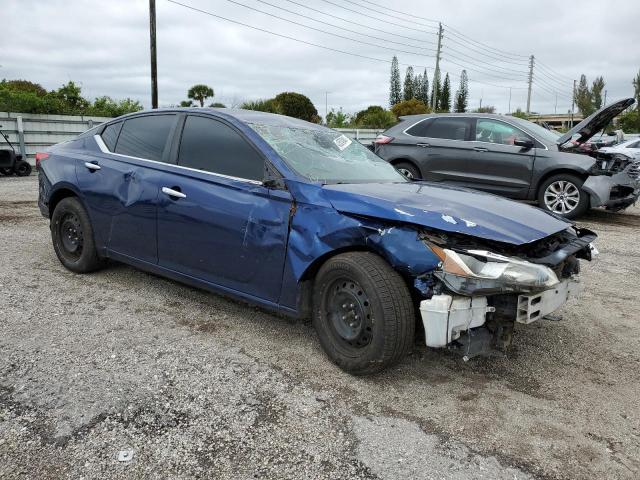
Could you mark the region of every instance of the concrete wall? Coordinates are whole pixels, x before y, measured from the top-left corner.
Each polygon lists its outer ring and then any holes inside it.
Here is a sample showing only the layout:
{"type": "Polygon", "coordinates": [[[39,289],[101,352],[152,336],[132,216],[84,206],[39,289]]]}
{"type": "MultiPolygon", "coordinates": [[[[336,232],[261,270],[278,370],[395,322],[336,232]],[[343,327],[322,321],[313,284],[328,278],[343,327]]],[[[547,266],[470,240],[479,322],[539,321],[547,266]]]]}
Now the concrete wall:
{"type": "MultiPolygon", "coordinates": [[[[30,163],[34,164],[34,156],[37,151],[41,151],[54,144],[71,139],[92,127],[109,120],[109,118],[99,117],[32,114],[5,112],[0,112],[0,129],[6,134],[18,153],[26,154],[30,163]]],[[[8,147],[2,137],[0,137],[0,148],[4,149],[8,147]]]]}
{"type": "MultiPolygon", "coordinates": [[[[32,114],[5,112],[0,112],[0,129],[9,136],[9,140],[14,146],[17,152],[25,154],[32,165],[36,163],[34,159],[36,151],[43,151],[49,146],[71,139],[83,132],[110,119],[105,117],[75,116],[32,114]]],[[[366,145],[371,143],[382,130],[364,129],[337,129],[347,136],[357,140],[366,145]]],[[[4,139],[0,137],[0,148],[7,148],[4,139]]]]}

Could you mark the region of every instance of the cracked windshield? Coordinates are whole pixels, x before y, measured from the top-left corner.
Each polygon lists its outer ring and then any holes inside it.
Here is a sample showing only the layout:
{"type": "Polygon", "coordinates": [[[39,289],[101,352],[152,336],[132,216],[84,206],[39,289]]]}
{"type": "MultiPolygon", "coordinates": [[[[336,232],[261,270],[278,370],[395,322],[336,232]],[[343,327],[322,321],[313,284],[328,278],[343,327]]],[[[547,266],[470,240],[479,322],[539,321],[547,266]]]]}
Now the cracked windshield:
{"type": "Polygon", "coordinates": [[[251,124],[252,128],[299,174],[313,181],[324,183],[350,183],[373,182],[389,183],[394,182],[406,182],[407,180],[390,165],[358,142],[353,140],[338,132],[321,129],[310,129],[294,128],[260,124],[251,124]]]}

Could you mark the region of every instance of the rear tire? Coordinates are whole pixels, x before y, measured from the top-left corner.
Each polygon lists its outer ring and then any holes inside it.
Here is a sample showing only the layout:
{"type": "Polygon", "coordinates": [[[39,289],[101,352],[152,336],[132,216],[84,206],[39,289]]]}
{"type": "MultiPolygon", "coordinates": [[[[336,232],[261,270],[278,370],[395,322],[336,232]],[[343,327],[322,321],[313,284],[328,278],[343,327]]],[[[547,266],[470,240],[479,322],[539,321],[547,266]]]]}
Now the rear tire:
{"type": "Polygon", "coordinates": [[[94,236],[89,217],[78,198],[74,197],[68,197],[63,199],[57,204],[51,217],[51,222],[50,226],[54,250],[61,263],[68,269],[77,273],[87,273],[101,268],[104,264],[104,260],[100,258],[95,247],[94,236]]]}
{"type": "Polygon", "coordinates": [[[417,167],[412,164],[408,162],[399,162],[394,164],[394,167],[402,174],[406,177],[411,180],[416,180],[422,178],[421,174],[417,167]]]}
{"type": "Polygon", "coordinates": [[[540,187],[538,194],[538,203],[541,208],[550,211],[568,219],[573,219],[585,213],[589,208],[590,201],[588,193],[582,190],[583,180],[577,176],[569,174],[563,173],[548,178],[540,187]]]}
{"type": "Polygon", "coordinates": [[[414,343],[415,327],[415,316],[411,295],[402,277],[379,256],[366,252],[351,252],[338,255],[327,261],[320,269],[315,279],[313,321],[321,346],[332,361],[346,372],[356,375],[364,375],[376,373],[398,363],[409,353],[414,343]]]}
{"type": "Polygon", "coordinates": [[[24,161],[18,161],[15,166],[14,169],[16,175],[20,177],[27,176],[29,176],[32,172],[32,168],[30,164],[28,162],[24,161]]]}

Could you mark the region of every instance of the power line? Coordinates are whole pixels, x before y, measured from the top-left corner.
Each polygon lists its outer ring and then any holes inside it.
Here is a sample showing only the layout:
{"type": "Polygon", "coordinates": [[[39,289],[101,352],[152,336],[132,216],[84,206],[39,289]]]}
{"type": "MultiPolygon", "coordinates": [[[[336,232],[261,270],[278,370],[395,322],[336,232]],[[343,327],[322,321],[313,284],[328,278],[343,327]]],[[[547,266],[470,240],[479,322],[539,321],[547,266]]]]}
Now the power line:
{"type": "MultiPolygon", "coordinates": [[[[387,18],[371,17],[378,20],[383,21],[387,24],[392,25],[422,33],[427,33],[422,29],[418,29],[410,27],[389,21],[387,18]]],[[[358,14],[363,15],[362,13],[358,11],[333,2],[329,0],[320,0],[329,4],[350,12],[358,14]]],[[[434,33],[437,29],[434,27],[425,25],[424,27],[432,29],[434,33]]]]}
{"type": "Polygon", "coordinates": [[[293,24],[325,34],[330,35],[347,40],[378,48],[386,49],[391,51],[409,54],[419,56],[426,54],[423,54],[405,50],[400,50],[396,48],[389,47],[360,40],[324,30],[320,29],[273,14],[247,5],[234,0],[225,0],[228,2],[265,15],[293,24]]]}
{"type": "MultiPolygon", "coordinates": [[[[401,21],[407,22],[427,28],[435,29],[437,27],[430,25],[426,25],[415,20],[417,18],[421,18],[429,22],[439,25],[441,22],[437,20],[431,19],[426,19],[412,15],[410,20],[405,18],[390,14],[389,12],[394,10],[378,5],[374,4],[373,2],[368,2],[385,10],[381,12],[378,10],[372,9],[372,11],[382,14],[386,17],[394,18],[401,21]]],[[[363,8],[370,9],[367,5],[364,5],[355,0],[349,0],[349,4],[350,3],[363,8]]]]}
{"type": "Polygon", "coordinates": [[[264,0],[255,0],[264,4],[300,17],[308,19],[313,21],[319,23],[352,33],[383,41],[384,42],[396,44],[412,48],[428,51],[434,52],[434,49],[427,49],[423,47],[419,46],[395,41],[359,32],[352,30],[327,22],[322,21],[295,11],[287,9],[283,7],[275,5],[264,0]]]}
{"type": "MultiPolygon", "coordinates": [[[[248,24],[206,11],[180,2],[176,0],[166,0],[169,2],[187,9],[242,26],[258,31],[304,44],[331,51],[357,57],[370,60],[391,64],[392,60],[383,59],[346,51],[329,47],[304,40],[299,39],[248,24]]],[[[414,65],[402,63],[398,65],[407,66],[413,66],[421,68],[430,69],[430,68],[423,65],[414,65]]]]}
{"type": "MultiPolygon", "coordinates": [[[[426,41],[422,39],[419,39],[402,35],[366,25],[361,23],[355,22],[349,19],[325,12],[303,4],[297,2],[293,0],[284,0],[293,4],[310,10],[321,14],[350,24],[351,25],[356,25],[367,29],[394,36],[399,38],[403,38],[408,40],[435,45],[435,42],[431,41],[426,41]]],[[[418,48],[413,46],[411,47],[418,48]]]]}
{"type": "Polygon", "coordinates": [[[552,69],[541,62],[537,62],[539,66],[548,71],[552,76],[557,77],[560,79],[564,79],[564,80],[572,82],[574,80],[573,79],[565,75],[556,72],[552,69]]]}
{"type": "MultiPolygon", "coordinates": [[[[453,33],[459,36],[477,44],[485,48],[493,50],[503,55],[507,55],[507,56],[524,58],[528,59],[528,55],[517,54],[500,50],[494,47],[484,44],[473,39],[463,34],[449,25],[444,23],[442,24],[450,29],[453,33]]],[[[380,4],[369,0],[367,0],[367,3],[384,9],[395,13],[399,13],[403,15],[411,17],[412,20],[416,18],[427,21],[438,23],[438,21],[433,19],[428,18],[419,16],[412,13],[405,12],[393,9],[385,5],[380,4]]],[[[352,0],[351,3],[358,3],[352,0]]]]}
{"type": "MultiPolygon", "coordinates": [[[[493,64],[479,60],[484,64],[496,69],[505,70],[507,74],[510,73],[514,73],[519,74],[526,75],[526,71],[522,70],[517,70],[512,68],[506,67],[499,65],[493,64]]],[[[467,62],[471,60],[477,60],[472,57],[449,46],[445,45],[448,50],[459,54],[467,58],[461,58],[451,54],[452,57],[462,61],[466,61],[467,62]]],[[[471,63],[472,65],[475,63],[471,63]]]]}

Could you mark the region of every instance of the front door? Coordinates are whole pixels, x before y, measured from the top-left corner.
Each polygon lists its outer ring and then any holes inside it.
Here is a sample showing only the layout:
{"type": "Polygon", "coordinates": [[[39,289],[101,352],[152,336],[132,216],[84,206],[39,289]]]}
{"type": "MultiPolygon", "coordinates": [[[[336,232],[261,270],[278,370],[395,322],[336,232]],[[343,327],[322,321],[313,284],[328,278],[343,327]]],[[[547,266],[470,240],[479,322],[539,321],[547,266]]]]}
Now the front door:
{"type": "Polygon", "coordinates": [[[277,302],[280,292],[288,231],[288,223],[292,200],[288,192],[268,189],[262,185],[265,168],[265,159],[235,127],[206,116],[188,115],[185,120],[177,155],[179,165],[167,167],[160,181],[160,197],[158,207],[158,253],[160,266],[173,270],[200,280],[269,301],[277,302]]]}
{"type": "Polygon", "coordinates": [[[467,171],[470,187],[512,198],[523,199],[527,197],[532,176],[536,152],[536,148],[525,148],[513,145],[516,139],[527,139],[536,144],[535,140],[511,124],[492,118],[478,118],[475,123],[474,144],[472,160],[468,165],[467,171]]]}

